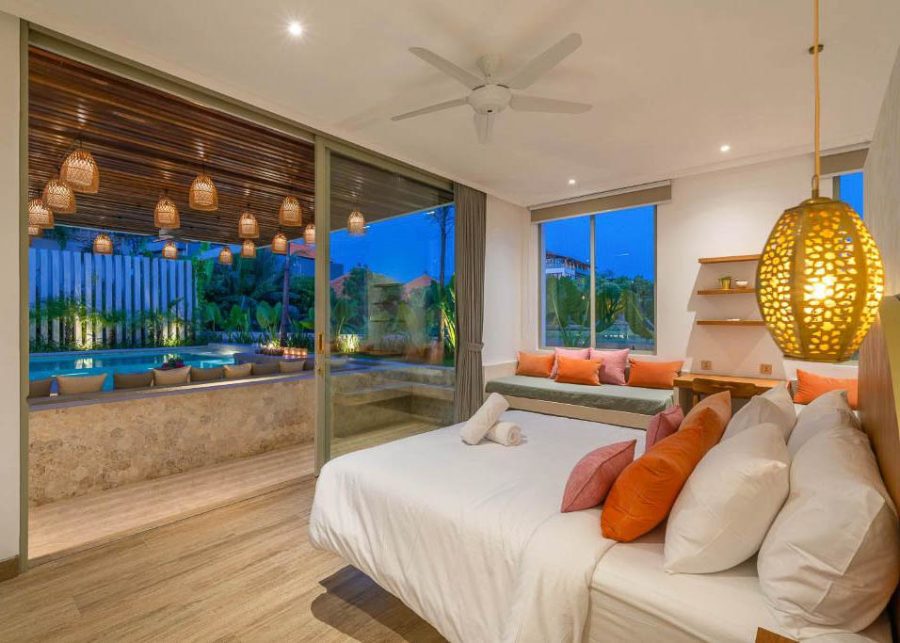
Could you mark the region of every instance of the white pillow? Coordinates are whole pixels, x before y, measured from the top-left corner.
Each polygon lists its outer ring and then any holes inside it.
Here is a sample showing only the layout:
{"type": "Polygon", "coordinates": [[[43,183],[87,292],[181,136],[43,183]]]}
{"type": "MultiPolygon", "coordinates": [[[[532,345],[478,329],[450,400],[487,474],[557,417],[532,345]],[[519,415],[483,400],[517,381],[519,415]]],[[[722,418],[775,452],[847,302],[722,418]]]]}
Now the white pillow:
{"type": "Polygon", "coordinates": [[[461,428],[460,433],[463,441],[470,445],[474,445],[480,442],[505,411],[509,408],[509,404],[505,397],[497,393],[491,393],[483,404],[461,428]]]}
{"type": "Polygon", "coordinates": [[[696,467],[676,500],[669,517],[666,531],[664,553],[664,570],[676,573],[710,573],[729,569],[749,558],[757,552],[772,522],[778,513],[789,491],[789,457],[781,427],[767,422],[742,432],[712,448],[696,467]]]}
{"type": "Polygon", "coordinates": [[[755,396],[736,413],[729,423],[722,439],[728,439],[740,432],[763,423],[773,423],[782,430],[784,440],[787,441],[794,427],[796,420],[796,411],[789,391],[786,386],[776,386],[763,394],[755,396]]]}
{"type": "Polygon", "coordinates": [[[759,552],[758,567],[760,586],[770,609],[779,623],[793,638],[802,639],[839,630],[857,632],[869,626],[885,607],[900,577],[900,529],[896,511],[886,491],[866,435],[855,427],[844,425],[820,431],[798,450],[791,467],[791,490],[787,501],[771,527],[759,552]]]}
{"type": "Polygon", "coordinates": [[[811,402],[798,414],[796,423],[788,441],[788,450],[793,458],[801,446],[816,434],[838,426],[844,426],[859,427],[856,417],[848,404],[846,390],[835,390],[821,395],[811,402]]]}

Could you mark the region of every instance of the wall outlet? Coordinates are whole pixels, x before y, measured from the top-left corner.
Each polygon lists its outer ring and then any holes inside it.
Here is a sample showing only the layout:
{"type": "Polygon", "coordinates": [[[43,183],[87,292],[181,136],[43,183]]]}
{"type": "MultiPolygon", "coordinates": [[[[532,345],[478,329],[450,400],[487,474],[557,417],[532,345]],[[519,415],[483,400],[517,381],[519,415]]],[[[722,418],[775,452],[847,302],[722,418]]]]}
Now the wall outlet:
{"type": "Polygon", "coordinates": [[[701,370],[711,370],[712,368],[712,362],[709,360],[701,360],[700,362],[700,366],[701,370]]]}
{"type": "Polygon", "coordinates": [[[761,363],[759,368],[759,372],[764,375],[772,375],[773,369],[772,364],[761,363]]]}

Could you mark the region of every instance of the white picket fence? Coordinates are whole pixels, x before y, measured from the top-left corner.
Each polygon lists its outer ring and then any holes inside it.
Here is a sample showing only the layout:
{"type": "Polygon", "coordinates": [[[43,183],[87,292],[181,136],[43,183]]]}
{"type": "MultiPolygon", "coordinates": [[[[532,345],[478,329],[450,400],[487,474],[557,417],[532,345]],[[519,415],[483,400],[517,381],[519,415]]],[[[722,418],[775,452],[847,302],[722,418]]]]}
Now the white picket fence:
{"type": "Polygon", "coordinates": [[[185,340],[195,309],[195,290],[191,261],[120,255],[102,255],[32,247],[29,251],[29,308],[38,313],[30,325],[30,340],[41,338],[44,342],[61,343],[68,337],[81,347],[109,346],[114,339],[117,345],[134,346],[153,345],[157,339],[148,328],[149,321],[168,315],[168,321],[159,325],[161,340],[185,340]],[[42,305],[52,300],[82,304],[86,310],[107,314],[121,312],[120,318],[114,326],[95,321],[49,318],[42,305]]]}

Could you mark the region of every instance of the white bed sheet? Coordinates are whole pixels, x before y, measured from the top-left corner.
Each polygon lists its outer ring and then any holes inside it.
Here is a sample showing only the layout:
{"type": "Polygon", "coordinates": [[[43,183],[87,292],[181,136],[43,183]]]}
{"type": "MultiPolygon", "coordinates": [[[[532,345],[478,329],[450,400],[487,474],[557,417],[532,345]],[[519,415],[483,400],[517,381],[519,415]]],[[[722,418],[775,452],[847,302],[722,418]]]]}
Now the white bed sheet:
{"type": "Polygon", "coordinates": [[[642,453],[645,431],[519,411],[508,411],[502,418],[520,424],[526,442],[513,448],[486,442],[471,447],[461,442],[458,425],[342,456],[326,464],[319,477],[310,522],[310,537],[314,545],[337,553],[395,595],[452,641],[581,641],[590,610],[590,583],[598,559],[614,545],[599,534],[599,510],[561,514],[558,509],[569,473],[578,460],[592,449],[621,440],[637,439],[637,453],[642,453]]]}
{"type": "MultiPolygon", "coordinates": [[[[609,550],[596,566],[591,583],[591,611],[585,639],[595,643],[608,643],[624,641],[639,643],[694,643],[698,641],[746,643],[755,640],[757,628],[761,627],[786,636],[766,606],[758,582],[755,557],[730,570],[713,574],[667,574],[663,569],[664,526],[632,543],[619,543],[609,550]]],[[[862,638],[853,641],[891,642],[890,628],[886,615],[860,634],[862,638]]]]}

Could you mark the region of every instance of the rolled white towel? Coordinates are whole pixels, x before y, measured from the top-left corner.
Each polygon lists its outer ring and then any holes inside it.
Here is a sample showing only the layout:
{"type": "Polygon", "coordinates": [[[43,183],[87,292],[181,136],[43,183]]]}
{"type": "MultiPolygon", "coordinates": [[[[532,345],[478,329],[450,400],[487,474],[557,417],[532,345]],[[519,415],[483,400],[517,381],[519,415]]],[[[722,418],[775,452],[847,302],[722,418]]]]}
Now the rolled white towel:
{"type": "Polygon", "coordinates": [[[484,403],[462,427],[460,433],[464,442],[471,445],[476,444],[482,440],[493,425],[497,423],[500,417],[509,407],[507,400],[502,395],[492,392],[484,403]]]}
{"type": "Polygon", "coordinates": [[[505,421],[501,421],[493,425],[486,435],[487,439],[505,446],[516,446],[520,444],[522,440],[521,428],[516,423],[505,421]]]}

